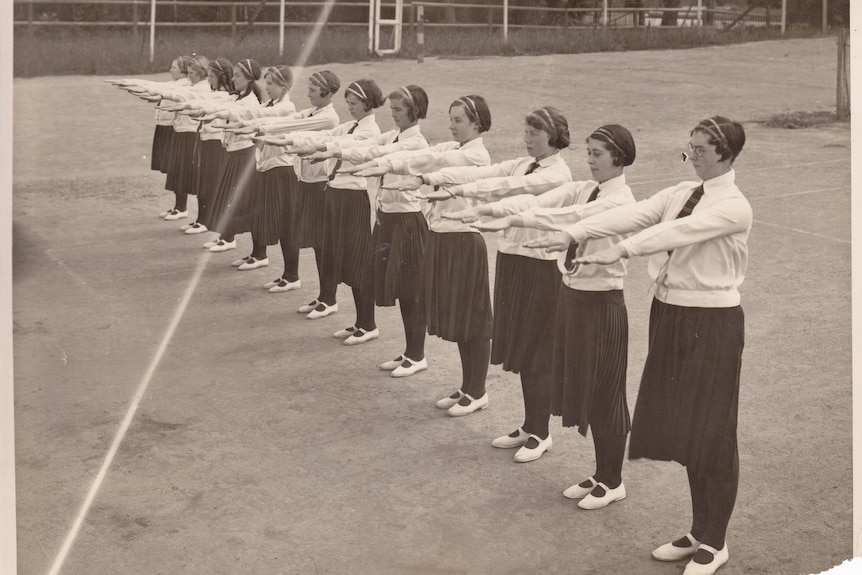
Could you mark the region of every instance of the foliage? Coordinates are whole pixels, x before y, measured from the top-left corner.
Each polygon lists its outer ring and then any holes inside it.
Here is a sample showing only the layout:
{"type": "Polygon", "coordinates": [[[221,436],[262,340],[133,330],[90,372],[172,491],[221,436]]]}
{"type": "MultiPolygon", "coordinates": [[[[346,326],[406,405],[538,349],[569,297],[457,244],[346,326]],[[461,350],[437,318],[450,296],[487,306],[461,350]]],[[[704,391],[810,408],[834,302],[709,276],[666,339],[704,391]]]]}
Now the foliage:
{"type": "MultiPolygon", "coordinates": [[[[290,27],[285,34],[284,57],[279,55],[277,29],[259,27],[245,36],[243,26],[233,36],[228,29],[157,29],[154,63],[149,63],[149,39],[147,26],[140,26],[136,36],[127,29],[101,29],[66,27],[37,27],[32,34],[22,27],[15,30],[14,73],[15,77],[79,74],[142,74],[166,71],[175,55],[199,53],[212,57],[225,57],[232,61],[250,56],[267,65],[282,62],[294,66],[310,31],[307,27],[290,27]]],[[[510,30],[508,43],[504,43],[499,28],[463,28],[449,29],[429,27],[425,32],[424,56],[473,57],[496,55],[570,53],[684,48],[779,38],[777,30],[762,28],[735,29],[725,32],[712,28],[656,28],[610,29],[593,28],[545,29],[530,28],[510,30]]],[[[325,28],[305,65],[373,60],[378,57],[367,53],[367,28],[363,26],[330,26],[325,28]]],[[[414,59],[417,53],[415,34],[405,26],[399,58],[414,59]]],[[[796,35],[813,35],[809,28],[790,32],[796,35]]]]}

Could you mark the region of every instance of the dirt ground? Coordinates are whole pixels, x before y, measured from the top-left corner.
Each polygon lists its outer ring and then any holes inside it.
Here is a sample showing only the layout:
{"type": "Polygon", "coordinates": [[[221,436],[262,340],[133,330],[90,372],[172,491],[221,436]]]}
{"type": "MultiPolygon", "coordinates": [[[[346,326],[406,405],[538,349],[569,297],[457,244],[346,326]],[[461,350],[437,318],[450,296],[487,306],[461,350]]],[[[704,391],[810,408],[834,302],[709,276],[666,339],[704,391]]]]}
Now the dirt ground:
{"type": "MultiPolygon", "coordinates": [[[[282,271],[280,251],[270,247],[270,268],[239,273],[228,264],[251,249],[246,236],[237,251],[213,255],[199,248],[206,237],[185,235],[155,215],[173,204],[161,176],[148,170],[153,109],[95,77],[51,77],[14,80],[14,334],[18,560],[20,575],[45,574],[54,563],[137,392],[141,402],[60,570],[64,574],[330,574],[335,575],[680,574],[684,565],[651,561],[650,549],[688,530],[690,519],[686,474],[677,464],[641,461],[624,464],[628,498],[601,511],[583,512],[560,492],[593,472],[592,443],[552,418],[553,451],[532,464],[515,464],[510,451],[491,448],[490,440],[520,424],[523,412],[518,378],[492,366],[487,379],[491,408],[465,418],[450,418],[432,403],[460,385],[460,368],[455,345],[428,338],[429,371],[401,381],[375,367],[403,350],[398,310],[377,308],[381,339],[355,348],[342,347],[330,334],[353,322],[352,300],[342,285],[339,314],[313,323],[293,310],[318,294],[313,256],[302,253],[302,291],[273,295],[260,287],[282,271]],[[168,329],[198,268],[203,273],[174,332],[168,329]],[[166,351],[157,366],[151,362],[166,341],[166,351]]],[[[494,126],[485,141],[495,161],[522,154],[523,115],[538,105],[557,105],[569,118],[574,145],[564,154],[577,179],[587,178],[582,139],[600,123],[622,123],[635,134],[639,158],[626,174],[640,198],[694,174],[676,159],[697,120],[718,113],[743,121],[749,139],[737,163],[738,182],[755,209],[750,268],[742,291],[747,327],[740,405],[741,485],[728,539],[731,557],[722,574],[816,574],[852,556],[850,236],[850,132],[848,124],[801,130],[768,129],[758,122],[777,112],[835,109],[835,40],[823,38],[671,51],[458,60],[394,61],[328,66],[345,81],[371,76],[387,91],[411,82],[427,88],[432,108],[422,130],[433,143],[447,139],[447,105],[459,95],[478,92],[490,101],[494,126]]],[[[633,261],[625,290],[630,318],[629,405],[633,406],[646,349],[649,293],[644,261],[633,261]]],[[[304,108],[307,70],[298,76],[292,99],[304,108]]],[[[384,129],[393,125],[384,109],[378,115],[384,129]]]]}

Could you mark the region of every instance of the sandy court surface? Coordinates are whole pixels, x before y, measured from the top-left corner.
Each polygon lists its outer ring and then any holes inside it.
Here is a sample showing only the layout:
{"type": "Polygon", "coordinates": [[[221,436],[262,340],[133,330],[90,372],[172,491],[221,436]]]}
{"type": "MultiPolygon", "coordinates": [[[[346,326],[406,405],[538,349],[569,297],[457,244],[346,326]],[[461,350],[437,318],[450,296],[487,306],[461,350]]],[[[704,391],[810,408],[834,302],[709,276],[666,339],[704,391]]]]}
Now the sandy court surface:
{"type": "MultiPolygon", "coordinates": [[[[428,337],[429,371],[404,380],[391,379],[375,366],[400,353],[404,341],[397,309],[377,308],[381,339],[355,348],[342,347],[330,334],[353,321],[352,299],[342,285],[339,314],[313,323],[293,311],[318,293],[313,256],[302,252],[302,291],[272,296],[259,286],[281,273],[281,252],[270,247],[270,268],[239,273],[228,263],[250,251],[249,237],[233,252],[212,255],[199,248],[206,236],[186,236],[154,216],[172,204],[162,176],[149,171],[153,108],[91,76],[14,80],[14,342],[19,574],[48,572],[197,270],[202,276],[154,374],[61,573],[410,575],[417,574],[680,574],[682,566],[651,561],[651,548],[686,531],[690,521],[686,473],[677,464],[639,461],[623,466],[628,499],[597,512],[581,511],[560,492],[593,472],[592,444],[552,418],[553,451],[535,463],[519,465],[489,440],[519,425],[523,414],[518,377],[492,366],[487,379],[491,408],[466,418],[449,418],[432,404],[461,383],[456,346],[428,337]]],[[[749,274],[742,289],[747,331],[740,405],[741,486],[729,534],[731,561],[720,571],[726,575],[818,573],[851,556],[850,133],[848,124],[801,130],[768,129],[758,122],[775,113],[835,108],[835,41],[825,38],[670,51],[457,60],[396,61],[326,66],[346,81],[371,76],[387,91],[411,82],[427,88],[432,105],[422,130],[433,144],[447,138],[447,104],[462,94],[480,93],[490,101],[494,126],[485,139],[494,161],[522,155],[523,115],[539,105],[557,105],[569,118],[574,145],[564,154],[577,179],[587,178],[582,142],[591,129],[603,123],[623,123],[635,134],[639,158],[626,174],[638,198],[693,175],[676,157],[696,120],[719,113],[744,122],[749,140],[737,164],[738,182],[755,209],[749,274]]],[[[630,319],[629,406],[633,408],[645,353],[649,293],[644,261],[633,261],[625,290],[630,319]]],[[[306,70],[298,76],[292,99],[304,108],[306,70]]],[[[385,108],[377,114],[383,128],[393,126],[385,108]]],[[[335,106],[347,118],[342,97],[335,106]]]]}

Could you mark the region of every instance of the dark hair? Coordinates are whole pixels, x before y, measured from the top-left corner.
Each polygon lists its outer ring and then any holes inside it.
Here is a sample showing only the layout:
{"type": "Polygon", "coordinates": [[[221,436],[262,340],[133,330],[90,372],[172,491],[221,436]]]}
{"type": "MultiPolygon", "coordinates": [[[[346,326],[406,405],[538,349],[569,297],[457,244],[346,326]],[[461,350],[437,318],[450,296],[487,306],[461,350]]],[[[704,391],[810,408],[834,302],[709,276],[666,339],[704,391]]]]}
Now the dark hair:
{"type": "Polygon", "coordinates": [[[745,133],[741,124],[722,116],[714,116],[698,123],[689,135],[699,131],[707,136],[709,144],[716,146],[716,152],[720,154],[720,161],[730,159],[733,163],[745,145],[745,133]]]}
{"type": "Polygon", "coordinates": [[[609,124],[600,127],[593,131],[587,139],[595,139],[604,142],[612,157],[614,166],[629,166],[634,162],[636,154],[636,148],[632,135],[629,130],[620,125],[614,124],[609,124]]]}
{"type": "Polygon", "coordinates": [[[292,72],[288,65],[279,65],[268,68],[263,77],[270,76],[277,85],[284,87],[289,91],[293,86],[294,80],[292,72]]]}
{"type": "Polygon", "coordinates": [[[261,67],[255,60],[249,59],[241,59],[234,65],[239,68],[242,75],[248,80],[248,85],[241,94],[235,87],[231,93],[237,95],[237,99],[243,99],[251,93],[254,93],[257,98],[258,102],[263,102],[263,96],[262,91],[256,81],[261,79],[262,73],[261,67]]]}
{"type": "Polygon", "coordinates": [[[468,119],[478,125],[480,133],[488,131],[491,126],[491,114],[486,100],[480,95],[470,94],[472,95],[463,96],[452,102],[449,109],[457,105],[463,107],[468,119]]]}
{"type": "Polygon", "coordinates": [[[210,62],[208,68],[214,72],[217,76],[217,84],[213,89],[216,91],[226,91],[230,93],[234,93],[234,87],[232,75],[233,66],[230,61],[225,58],[218,58],[210,62]]]}
{"type": "Polygon", "coordinates": [[[172,61],[176,62],[178,69],[187,77],[189,73],[193,61],[192,57],[188,56],[179,56],[172,61]]]}
{"type": "Polygon", "coordinates": [[[207,74],[207,69],[209,65],[209,59],[203,55],[193,54],[189,58],[187,71],[188,77],[195,73],[203,79],[205,79],[207,74]]]}
{"type": "Polygon", "coordinates": [[[407,104],[409,117],[413,121],[426,118],[429,101],[427,94],[423,88],[415,85],[403,86],[389,94],[390,101],[394,98],[403,100],[407,104]]]}
{"type": "Polygon", "coordinates": [[[318,72],[313,73],[309,80],[311,82],[321,88],[321,95],[326,96],[336,93],[340,87],[340,81],[336,74],[328,70],[323,70],[318,72]]]}
{"type": "Polygon", "coordinates": [[[568,147],[571,142],[567,120],[558,109],[551,107],[545,106],[530,113],[526,118],[526,123],[533,128],[545,131],[549,134],[549,145],[557,149],[563,149],[568,147]]]}
{"type": "Polygon", "coordinates": [[[366,111],[378,108],[383,105],[385,99],[380,88],[373,80],[367,79],[361,79],[351,83],[345,90],[345,100],[348,94],[352,94],[363,102],[366,111]]]}

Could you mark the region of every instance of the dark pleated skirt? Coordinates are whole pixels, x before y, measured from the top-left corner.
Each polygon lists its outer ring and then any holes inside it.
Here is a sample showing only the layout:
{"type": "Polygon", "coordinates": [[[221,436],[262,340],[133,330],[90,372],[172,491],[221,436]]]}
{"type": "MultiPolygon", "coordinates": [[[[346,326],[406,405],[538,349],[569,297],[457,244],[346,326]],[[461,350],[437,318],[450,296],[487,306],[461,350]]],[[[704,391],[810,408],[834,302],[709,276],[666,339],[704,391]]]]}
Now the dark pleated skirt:
{"type": "Polygon", "coordinates": [[[373,246],[370,218],[370,201],[366,190],[347,190],[328,187],[325,192],[325,209],[324,234],[322,248],[322,266],[327,278],[334,283],[344,283],[350,286],[362,289],[371,289],[368,283],[372,277],[371,259],[373,246]]]}
{"type": "Polygon", "coordinates": [[[195,172],[196,180],[195,186],[198,202],[198,213],[196,221],[204,225],[211,230],[216,223],[212,220],[212,205],[217,187],[222,176],[227,154],[220,140],[199,140],[196,159],[197,164],[195,172]]]}
{"type": "Polygon", "coordinates": [[[175,132],[173,140],[172,152],[168,161],[167,175],[165,189],[179,193],[194,194],[194,155],[197,136],[196,132],[175,132]]]}
{"type": "Polygon", "coordinates": [[[465,232],[439,233],[429,230],[422,274],[423,279],[421,297],[426,316],[428,333],[452,342],[463,342],[490,338],[493,330],[493,317],[491,305],[487,249],[484,239],[479,233],[465,232]]]}
{"type": "Polygon", "coordinates": [[[654,298],[650,313],[649,348],[633,418],[630,451],[630,459],[645,458],[678,462],[699,475],[709,474],[719,479],[733,477],[738,471],[737,420],[741,360],[744,344],[744,315],[741,307],[723,308],[698,308],[669,305],[654,298]]]}
{"type": "Polygon", "coordinates": [[[541,260],[530,257],[497,252],[494,299],[494,322],[491,364],[501,364],[504,370],[516,373],[523,371],[538,373],[550,373],[552,359],[551,330],[554,320],[555,303],[562,277],[554,260],[541,260]]]}
{"type": "Polygon", "coordinates": [[[268,245],[276,245],[279,241],[281,219],[288,193],[290,174],[294,173],[292,166],[278,166],[262,172],[258,172],[257,178],[257,184],[250,189],[251,232],[256,242],[268,245]]]}
{"type": "Polygon", "coordinates": [[[240,150],[227,152],[219,183],[216,187],[211,206],[210,220],[212,224],[206,226],[211,230],[227,235],[242,233],[251,229],[250,221],[247,217],[245,199],[246,193],[256,176],[254,146],[240,150]]]}
{"type": "Polygon", "coordinates": [[[172,142],[175,133],[172,126],[168,125],[156,125],[154,131],[151,155],[151,169],[163,173],[167,174],[168,159],[170,158],[172,142]]]}
{"type": "Polygon", "coordinates": [[[624,435],[630,431],[631,423],[626,397],[626,383],[628,340],[628,317],[622,290],[600,291],[582,291],[572,289],[561,283],[553,328],[553,356],[551,414],[562,416],[562,425],[568,427],[577,426],[580,433],[585,436],[590,423],[605,434],[624,435]]]}
{"type": "Polygon", "coordinates": [[[292,170],[289,179],[289,188],[288,199],[284,206],[282,223],[295,246],[300,248],[321,247],[323,243],[323,236],[327,181],[311,183],[300,181],[292,170]]]}
{"type": "Polygon", "coordinates": [[[396,301],[419,302],[422,279],[422,266],[428,232],[428,225],[422,212],[388,213],[377,211],[377,221],[373,234],[374,256],[374,284],[375,302],[377,306],[394,306],[396,301]]]}

